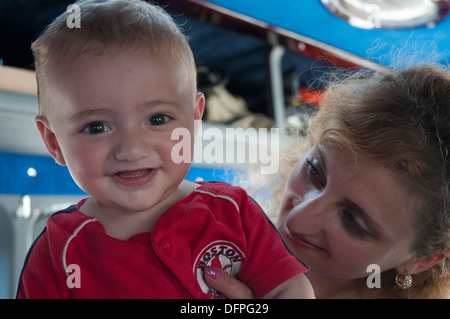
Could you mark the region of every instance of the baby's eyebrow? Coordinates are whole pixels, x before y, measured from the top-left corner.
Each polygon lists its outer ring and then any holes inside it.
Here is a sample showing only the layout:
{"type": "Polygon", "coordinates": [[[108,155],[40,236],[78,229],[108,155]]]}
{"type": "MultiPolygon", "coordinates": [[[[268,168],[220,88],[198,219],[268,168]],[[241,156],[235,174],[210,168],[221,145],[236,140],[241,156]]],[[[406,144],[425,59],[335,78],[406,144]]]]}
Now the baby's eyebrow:
{"type": "Polygon", "coordinates": [[[103,115],[109,113],[111,113],[111,111],[107,109],[89,109],[91,110],[87,110],[76,113],[70,117],[70,120],[78,121],[83,119],[87,117],[94,116],[103,115]]]}
{"type": "Polygon", "coordinates": [[[168,100],[157,99],[159,100],[154,100],[146,102],[142,104],[142,109],[149,109],[153,108],[157,106],[165,106],[177,108],[181,107],[177,101],[176,100],[172,100],[166,99],[168,100]]]}

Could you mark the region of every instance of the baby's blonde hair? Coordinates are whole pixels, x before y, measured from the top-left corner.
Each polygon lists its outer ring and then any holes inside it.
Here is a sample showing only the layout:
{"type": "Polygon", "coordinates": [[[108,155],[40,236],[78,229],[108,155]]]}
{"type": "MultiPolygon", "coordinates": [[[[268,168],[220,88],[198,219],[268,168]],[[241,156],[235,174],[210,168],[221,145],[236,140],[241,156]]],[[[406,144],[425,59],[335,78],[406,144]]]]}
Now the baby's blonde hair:
{"type": "Polygon", "coordinates": [[[194,58],[186,37],[169,14],[159,7],[140,0],[81,0],[74,3],[80,8],[79,27],[67,23],[72,19],[74,12],[68,11],[63,13],[52,22],[32,45],[38,85],[39,106],[41,115],[48,109],[48,100],[45,89],[49,67],[64,68],[64,63],[74,60],[82,54],[91,53],[102,55],[107,54],[115,54],[139,48],[146,48],[150,55],[162,55],[181,59],[186,65],[195,94],[196,88],[196,68],[194,58]]]}

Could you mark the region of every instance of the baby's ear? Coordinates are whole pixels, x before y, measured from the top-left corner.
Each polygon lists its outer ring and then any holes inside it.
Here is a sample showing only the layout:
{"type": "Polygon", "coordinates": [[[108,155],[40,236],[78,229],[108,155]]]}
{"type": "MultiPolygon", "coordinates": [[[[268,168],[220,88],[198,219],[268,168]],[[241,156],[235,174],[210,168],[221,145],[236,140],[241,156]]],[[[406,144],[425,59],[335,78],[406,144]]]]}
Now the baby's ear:
{"type": "Polygon", "coordinates": [[[35,119],[37,127],[45,144],[48,151],[58,164],[65,165],[66,163],[58,143],[55,133],[51,129],[48,121],[46,117],[38,115],[35,119]]]}
{"type": "Polygon", "coordinates": [[[194,132],[196,136],[201,122],[201,121],[204,110],[205,104],[205,98],[203,93],[199,92],[196,96],[194,111],[194,132]]]}

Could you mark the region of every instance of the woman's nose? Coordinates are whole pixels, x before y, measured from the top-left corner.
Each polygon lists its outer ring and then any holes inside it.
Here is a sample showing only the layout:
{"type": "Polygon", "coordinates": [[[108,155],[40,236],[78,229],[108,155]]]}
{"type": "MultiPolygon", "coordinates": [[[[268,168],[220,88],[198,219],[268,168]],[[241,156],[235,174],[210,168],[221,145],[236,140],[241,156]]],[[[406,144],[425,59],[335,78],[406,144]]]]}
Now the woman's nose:
{"type": "Polygon", "coordinates": [[[294,207],[292,211],[296,216],[295,218],[305,227],[311,229],[313,228],[324,227],[330,219],[332,214],[331,213],[333,209],[331,203],[328,199],[326,195],[316,193],[314,194],[306,194],[301,202],[294,207]]]}

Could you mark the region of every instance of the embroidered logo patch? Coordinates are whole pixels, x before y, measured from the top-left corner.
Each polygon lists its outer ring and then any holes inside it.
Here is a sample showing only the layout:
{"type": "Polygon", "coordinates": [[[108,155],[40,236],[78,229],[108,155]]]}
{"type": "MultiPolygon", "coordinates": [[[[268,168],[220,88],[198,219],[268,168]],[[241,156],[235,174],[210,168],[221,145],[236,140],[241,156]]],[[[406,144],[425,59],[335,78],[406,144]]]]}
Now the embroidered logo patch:
{"type": "Polygon", "coordinates": [[[194,266],[193,271],[197,278],[197,280],[203,292],[209,295],[213,299],[223,299],[225,296],[208,285],[205,279],[204,270],[204,266],[211,266],[225,271],[233,277],[236,278],[239,272],[242,263],[246,256],[242,252],[234,243],[226,241],[216,241],[211,243],[206,247],[202,251],[197,257],[194,266]]]}

